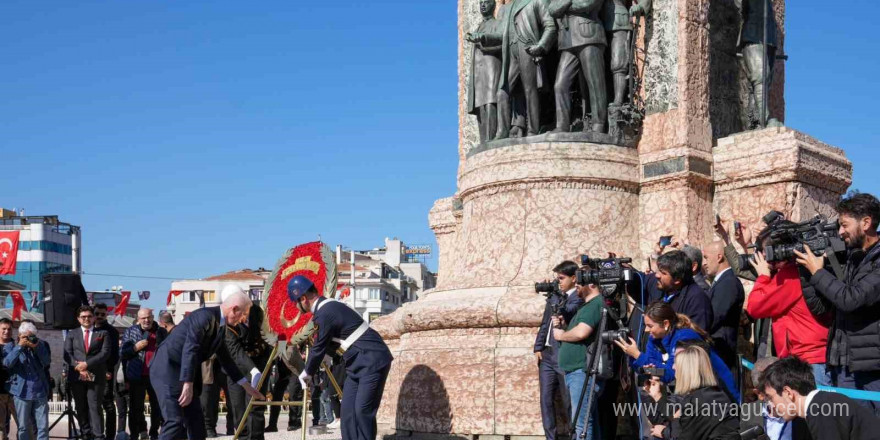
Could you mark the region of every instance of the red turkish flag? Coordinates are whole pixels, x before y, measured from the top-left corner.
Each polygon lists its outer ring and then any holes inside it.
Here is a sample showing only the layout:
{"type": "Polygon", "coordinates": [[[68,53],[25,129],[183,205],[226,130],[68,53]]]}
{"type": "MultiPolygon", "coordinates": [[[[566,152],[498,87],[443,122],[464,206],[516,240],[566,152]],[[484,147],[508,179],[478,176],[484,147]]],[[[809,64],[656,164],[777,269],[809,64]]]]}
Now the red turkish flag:
{"type": "Polygon", "coordinates": [[[120,302],[115,306],[113,313],[119,316],[124,315],[126,310],[127,309],[131,294],[131,291],[121,291],[121,297],[120,302]]]}
{"type": "Polygon", "coordinates": [[[0,231],[0,275],[14,275],[16,270],[17,254],[19,243],[19,237],[20,231],[0,231]]]}
{"type": "Polygon", "coordinates": [[[12,291],[10,295],[13,301],[13,305],[12,320],[17,321],[21,320],[21,313],[25,306],[25,302],[23,297],[20,291],[12,291]]]}

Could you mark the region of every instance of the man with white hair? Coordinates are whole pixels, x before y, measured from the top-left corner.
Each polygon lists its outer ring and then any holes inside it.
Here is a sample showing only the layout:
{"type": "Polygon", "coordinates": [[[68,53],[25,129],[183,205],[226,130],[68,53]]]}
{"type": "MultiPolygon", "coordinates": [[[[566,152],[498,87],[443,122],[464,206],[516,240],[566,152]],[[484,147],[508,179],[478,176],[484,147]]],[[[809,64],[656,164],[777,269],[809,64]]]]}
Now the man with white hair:
{"type": "Polygon", "coordinates": [[[217,354],[217,361],[228,376],[241,385],[248,394],[257,399],[264,399],[263,395],[252,387],[236,366],[224,342],[227,325],[237,325],[246,319],[252,303],[244,293],[236,293],[225,299],[219,307],[209,307],[198,309],[185,318],[158,348],[150,366],[150,376],[164,420],[160,434],[159,440],[178,440],[184,438],[192,440],[202,440],[206,438],[204,417],[199,399],[194,397],[201,393],[201,364],[213,354],[217,354]]]}
{"type": "MultiPolygon", "coordinates": [[[[157,398],[154,388],[150,381],[149,368],[159,346],[167,336],[167,332],[153,320],[153,309],[141,307],[137,314],[137,322],[125,331],[120,349],[125,379],[129,386],[130,403],[129,426],[132,436],[138,436],[143,440],[147,437],[147,426],[145,416],[145,397],[149,396],[151,402],[155,402],[157,398]]],[[[161,422],[161,416],[158,405],[150,404],[150,416],[149,439],[158,439],[158,433],[161,422]]]]}
{"type": "Polygon", "coordinates": [[[37,337],[37,328],[32,322],[24,321],[20,324],[18,343],[3,359],[3,366],[10,371],[10,392],[13,396],[18,422],[18,440],[31,440],[30,431],[35,428],[37,440],[49,440],[48,420],[49,416],[48,398],[50,393],[49,374],[48,370],[51,360],[49,344],[37,337]]]}

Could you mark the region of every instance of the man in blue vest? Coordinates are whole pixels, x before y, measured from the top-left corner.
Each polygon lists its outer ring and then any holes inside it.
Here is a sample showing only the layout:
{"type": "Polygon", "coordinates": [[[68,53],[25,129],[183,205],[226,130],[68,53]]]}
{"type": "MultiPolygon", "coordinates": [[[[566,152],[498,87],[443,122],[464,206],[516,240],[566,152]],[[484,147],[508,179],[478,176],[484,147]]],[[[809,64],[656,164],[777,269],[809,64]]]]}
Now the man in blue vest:
{"type": "Polygon", "coordinates": [[[375,440],[377,434],[376,417],[393,357],[380,335],[365,322],[358,313],[342,303],[321,296],[309,278],[297,275],[288,282],[288,296],[298,307],[302,313],[311,312],[318,331],[318,337],[311,349],[303,371],[299,377],[305,388],[319,369],[326,353],[331,353],[340,347],[345,351],[346,379],[344,383],[341,411],[343,440],[375,440]]]}

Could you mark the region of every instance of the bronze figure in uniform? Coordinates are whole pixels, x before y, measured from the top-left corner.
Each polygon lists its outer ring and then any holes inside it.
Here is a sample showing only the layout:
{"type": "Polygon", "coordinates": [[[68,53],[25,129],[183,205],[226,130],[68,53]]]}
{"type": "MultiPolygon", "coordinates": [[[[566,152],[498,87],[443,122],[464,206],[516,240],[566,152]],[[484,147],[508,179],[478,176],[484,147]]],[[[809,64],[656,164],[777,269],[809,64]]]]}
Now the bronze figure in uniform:
{"type": "Polygon", "coordinates": [[[734,0],[736,5],[740,9],[743,22],[738,45],[742,53],[749,81],[753,91],[756,117],[755,125],[760,127],[781,125],[778,120],[772,119],[768,120],[769,114],[766,101],[773,76],[773,67],[775,63],[777,42],[776,23],[773,6],[771,0],[734,0]]]}
{"type": "Polygon", "coordinates": [[[573,80],[580,74],[582,79],[581,84],[586,84],[588,90],[582,90],[582,95],[589,96],[591,116],[591,125],[584,124],[584,128],[596,132],[605,132],[608,102],[605,75],[604,51],[607,44],[604,29],[598,15],[603,5],[603,0],[554,0],[550,5],[550,14],[557,19],[558,35],[558,46],[560,57],[554,87],[556,106],[556,127],[553,132],[570,132],[572,99],[570,93],[573,80]]]}
{"type": "Polygon", "coordinates": [[[628,81],[628,71],[634,55],[630,49],[633,27],[631,21],[632,16],[642,16],[650,13],[652,6],[652,0],[605,0],[603,15],[603,20],[607,31],[611,33],[611,69],[613,81],[614,98],[612,105],[618,108],[624,104],[628,81]]]}

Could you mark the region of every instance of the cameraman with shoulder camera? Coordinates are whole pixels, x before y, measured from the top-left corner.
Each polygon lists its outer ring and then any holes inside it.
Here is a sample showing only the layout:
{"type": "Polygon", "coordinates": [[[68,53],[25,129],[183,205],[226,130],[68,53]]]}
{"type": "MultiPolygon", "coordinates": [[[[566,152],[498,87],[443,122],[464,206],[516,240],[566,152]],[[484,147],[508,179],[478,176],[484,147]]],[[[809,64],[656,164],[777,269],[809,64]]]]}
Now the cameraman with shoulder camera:
{"type": "Polygon", "coordinates": [[[51,360],[49,344],[37,337],[37,330],[34,324],[30,322],[22,322],[19,328],[18,344],[3,358],[3,364],[10,372],[10,392],[14,397],[14,403],[17,415],[19,439],[30,439],[28,429],[36,428],[36,437],[40,440],[49,439],[48,422],[49,413],[48,400],[51,390],[48,371],[51,360]]]}
{"type": "Polygon", "coordinates": [[[553,268],[558,286],[553,289],[562,295],[549,294],[542,321],[535,341],[534,352],[538,361],[539,373],[540,399],[542,418],[545,435],[548,440],[556,440],[556,414],[555,403],[557,394],[562,395],[563,411],[567,416],[572,410],[565,384],[565,374],[560,367],[557,356],[559,348],[559,342],[554,338],[553,325],[553,310],[558,309],[563,322],[570,322],[584,301],[578,294],[575,284],[578,265],[572,261],[564,261],[553,268]]]}
{"type": "MultiPolygon", "coordinates": [[[[758,276],[748,299],[746,310],[749,316],[755,319],[770,318],[773,343],[777,356],[784,357],[794,355],[811,364],[817,384],[831,386],[831,378],[826,372],[825,364],[829,317],[825,315],[815,315],[806,302],[797,265],[792,261],[766,261],[763,251],[757,251],[750,263],[758,276]]],[[[770,225],[759,236],[759,249],[765,249],[771,245],[769,237],[770,225]]],[[[783,226],[793,225],[793,222],[783,221],[777,224],[783,226]]],[[[791,245],[791,242],[779,242],[775,245],[791,245]]]]}
{"type": "MultiPolygon", "coordinates": [[[[846,244],[849,254],[842,280],[838,279],[824,267],[825,255],[816,256],[807,245],[803,252],[795,251],[797,262],[806,268],[812,275],[809,283],[834,307],[834,318],[829,338],[827,362],[833,369],[833,377],[837,386],[872,391],[880,391],[880,319],[880,249],[877,229],[880,222],[880,203],[874,195],[858,193],[841,199],[837,207],[839,218],[839,234],[846,244]]],[[[860,401],[872,408],[875,414],[880,415],[880,402],[860,401]]]]}
{"type": "MultiPolygon", "coordinates": [[[[570,398],[572,419],[576,420],[576,429],[575,438],[579,438],[586,428],[586,440],[596,440],[600,439],[599,430],[599,425],[596,421],[598,414],[598,405],[593,405],[589,419],[585,421],[586,415],[586,403],[588,396],[584,396],[584,403],[580,409],[580,414],[574,414],[581,398],[585,382],[588,377],[587,367],[589,363],[588,359],[597,336],[594,330],[598,328],[601,319],[603,304],[603,300],[598,286],[591,284],[587,286],[577,286],[577,293],[583,299],[584,304],[569,323],[566,330],[561,329],[564,324],[560,316],[553,317],[554,328],[552,332],[554,339],[561,342],[559,350],[559,366],[565,373],[565,381],[570,398]]],[[[604,380],[596,378],[589,388],[595,398],[601,393],[604,385],[604,380]]]]}

